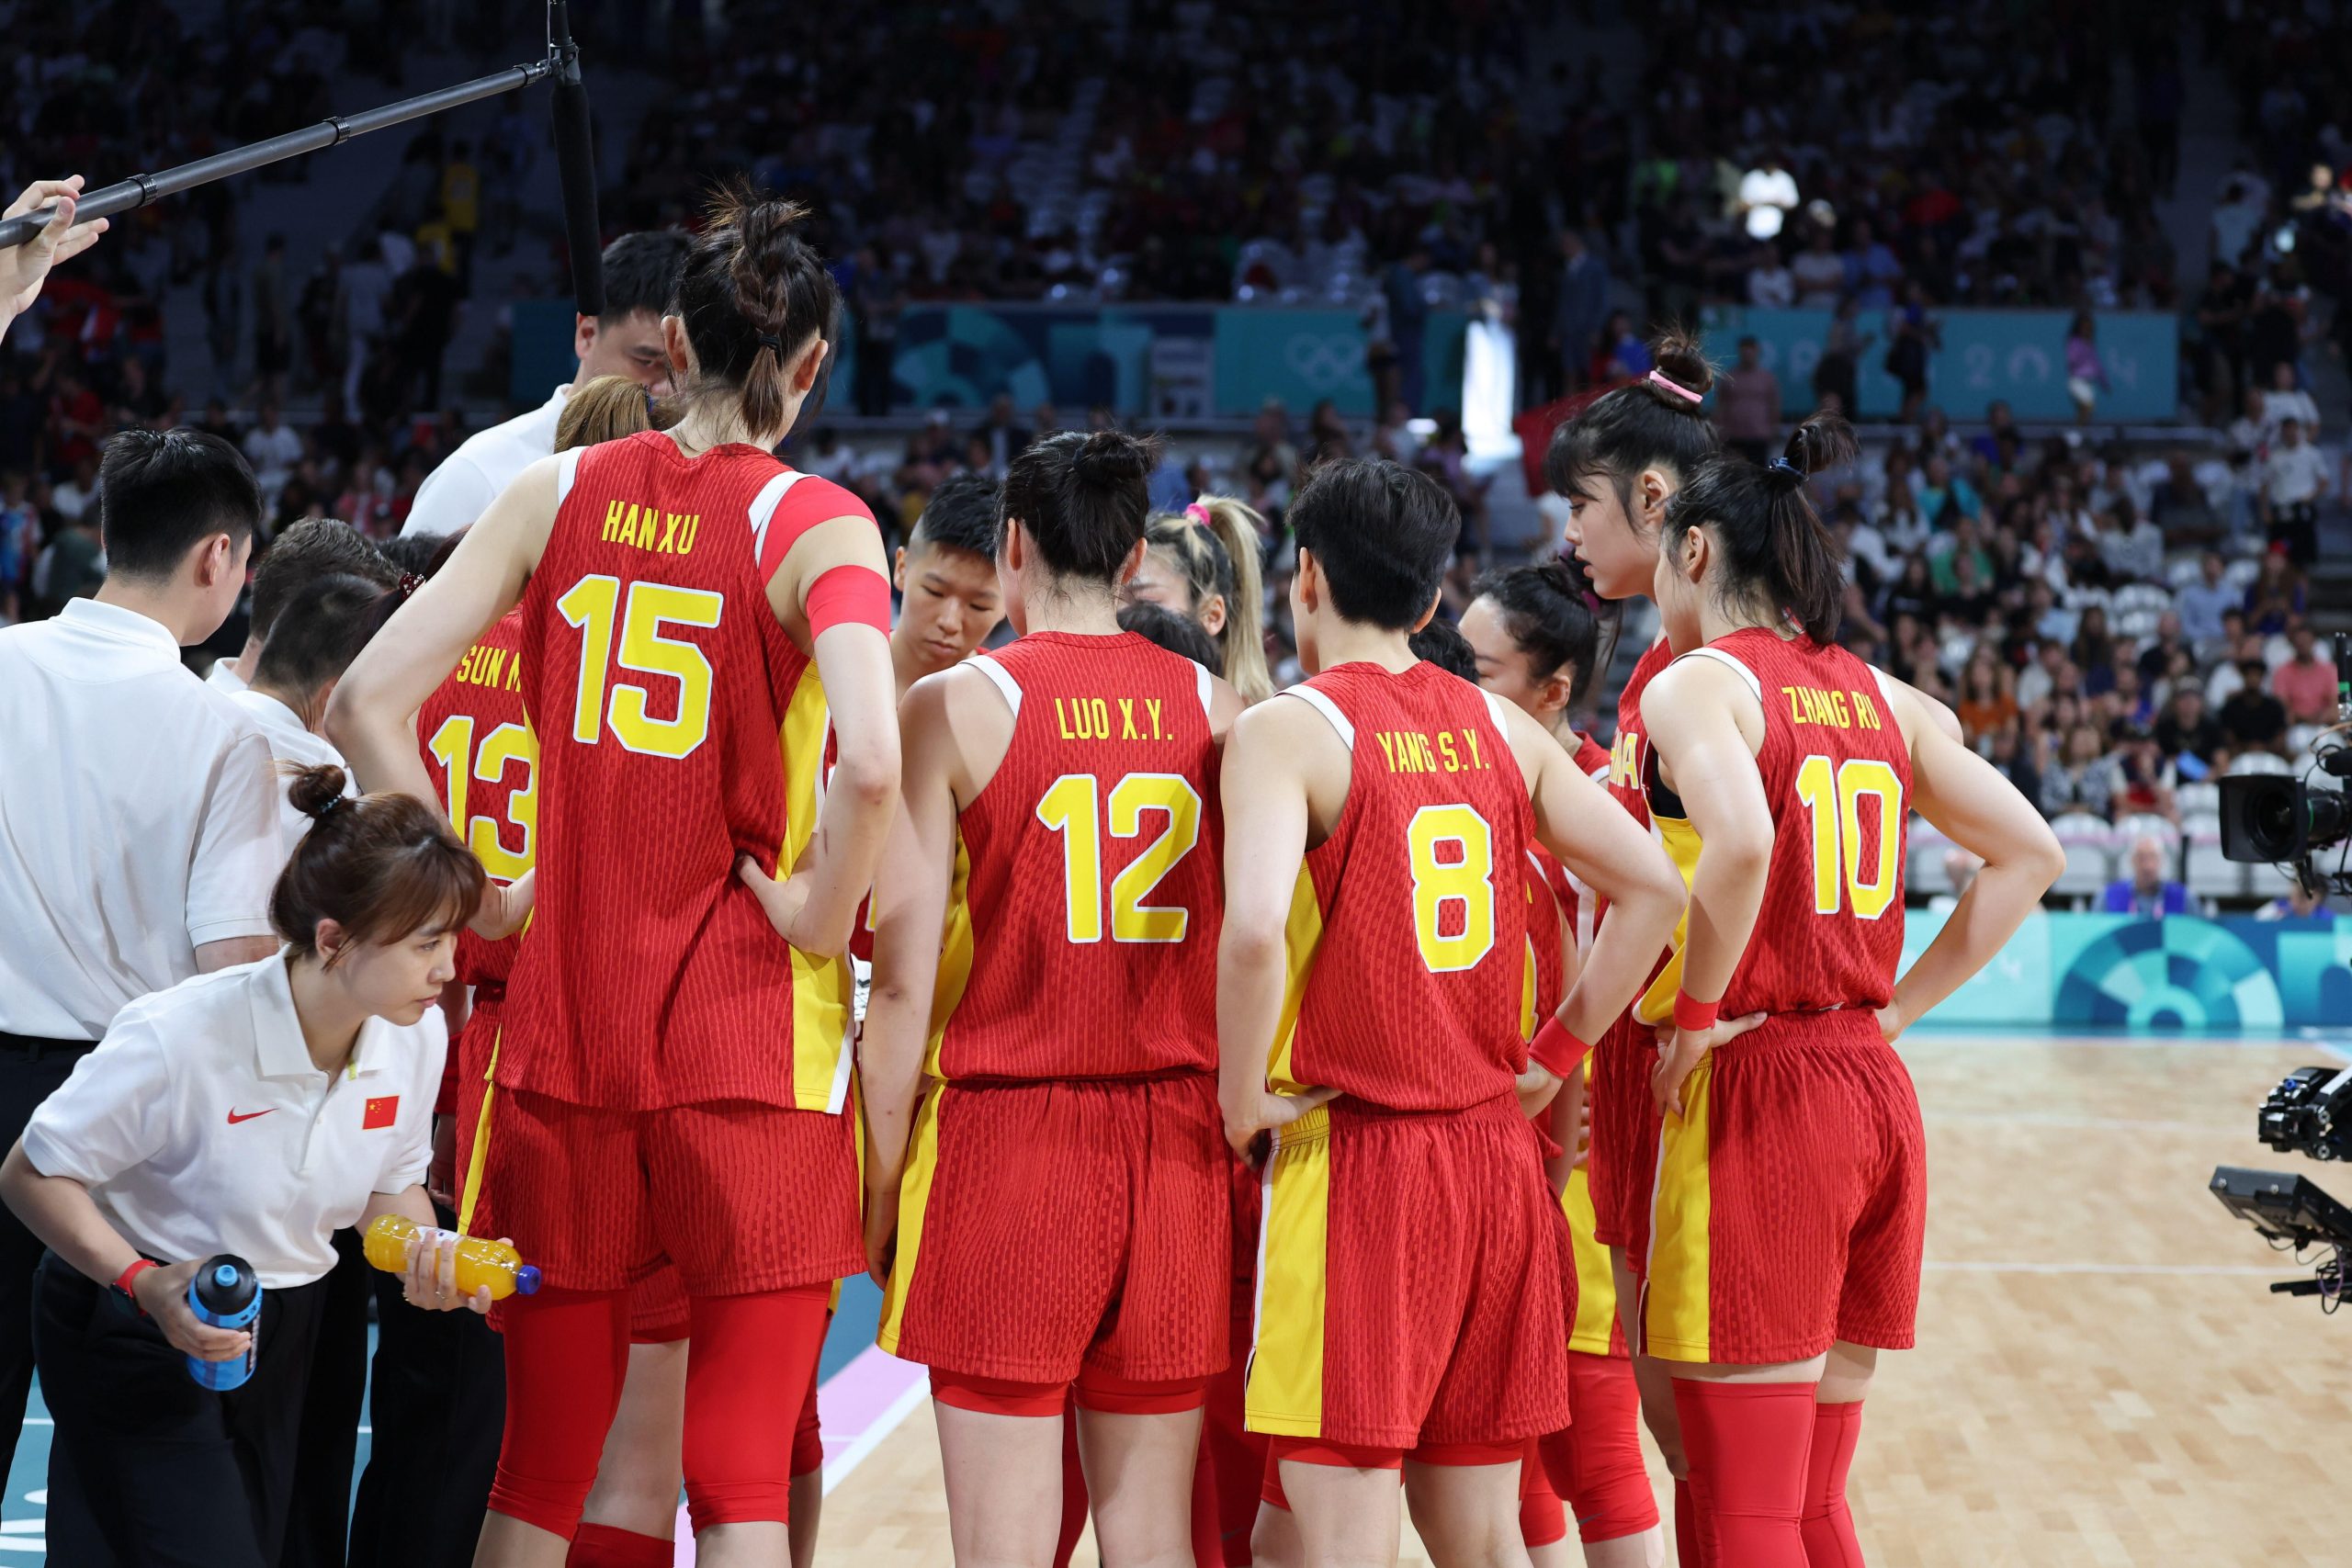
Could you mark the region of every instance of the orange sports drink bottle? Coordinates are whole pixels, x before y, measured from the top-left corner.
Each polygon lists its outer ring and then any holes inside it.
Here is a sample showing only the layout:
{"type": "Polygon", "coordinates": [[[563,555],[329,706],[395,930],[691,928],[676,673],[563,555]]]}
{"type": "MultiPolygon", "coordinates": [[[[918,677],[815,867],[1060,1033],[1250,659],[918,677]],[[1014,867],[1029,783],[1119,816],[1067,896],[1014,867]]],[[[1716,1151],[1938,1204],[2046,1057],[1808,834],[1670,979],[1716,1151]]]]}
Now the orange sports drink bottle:
{"type": "MultiPolygon", "coordinates": [[[[478,1289],[487,1287],[495,1301],[517,1292],[531,1295],[540,1288],[540,1269],[522,1262],[511,1244],[477,1237],[460,1238],[455,1254],[456,1288],[469,1299],[478,1289]]],[[[453,1233],[422,1225],[401,1215],[382,1214],[370,1224],[362,1239],[366,1261],[378,1269],[397,1274],[406,1270],[412,1246],[436,1243],[453,1233]]]]}

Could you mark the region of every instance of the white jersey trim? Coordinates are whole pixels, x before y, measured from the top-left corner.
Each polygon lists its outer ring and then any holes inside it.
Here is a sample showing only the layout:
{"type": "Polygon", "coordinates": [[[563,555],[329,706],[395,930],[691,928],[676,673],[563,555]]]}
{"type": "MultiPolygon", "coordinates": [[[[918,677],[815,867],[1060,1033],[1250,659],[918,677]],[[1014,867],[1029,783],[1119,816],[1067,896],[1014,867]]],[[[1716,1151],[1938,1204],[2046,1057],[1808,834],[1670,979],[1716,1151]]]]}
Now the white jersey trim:
{"type": "Polygon", "coordinates": [[[1480,687],[1481,694],[1484,698],[1493,725],[1497,732],[1508,742],[1510,732],[1501,701],[1494,693],[1480,687]]]}
{"type": "Polygon", "coordinates": [[[1278,694],[1287,694],[1306,701],[1328,720],[1351,753],[1355,747],[1355,731],[1352,724],[1334,702],[1321,691],[1302,683],[1285,689],[1278,694]]]}
{"type": "Polygon", "coordinates": [[[1764,700],[1759,679],[1752,670],[1735,656],[1719,648],[1711,645],[1700,648],[1671,661],[1679,662],[1688,659],[1708,659],[1724,665],[1738,674],[1760,705],[1764,700]]]}
{"type": "Polygon", "coordinates": [[[1214,687],[1212,675],[1205,666],[1195,664],[1197,694],[1204,717],[1213,719],[1214,687]]]}
{"type": "Polygon", "coordinates": [[[556,455],[557,465],[556,475],[557,501],[560,508],[567,499],[575,480],[578,462],[585,447],[574,446],[556,455]]]}
{"type": "Polygon", "coordinates": [[[764,537],[776,509],[789,490],[807,475],[798,471],[788,471],[774,476],[757,493],[749,506],[748,516],[752,536],[755,563],[763,552],[764,537]]]}
{"type": "Polygon", "coordinates": [[[984,653],[975,653],[965,661],[989,680],[998,688],[1017,719],[1022,705],[1022,690],[1014,677],[1000,663],[984,653]]]}

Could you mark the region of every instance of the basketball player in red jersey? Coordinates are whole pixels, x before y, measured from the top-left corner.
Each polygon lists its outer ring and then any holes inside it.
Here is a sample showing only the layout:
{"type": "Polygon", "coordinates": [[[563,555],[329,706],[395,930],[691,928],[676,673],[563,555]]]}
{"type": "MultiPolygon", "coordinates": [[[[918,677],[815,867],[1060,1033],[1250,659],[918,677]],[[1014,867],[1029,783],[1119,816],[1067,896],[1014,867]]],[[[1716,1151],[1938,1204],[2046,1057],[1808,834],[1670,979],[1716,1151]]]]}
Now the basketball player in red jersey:
{"type": "Polygon", "coordinates": [[[817,379],[839,303],[830,272],[797,232],[801,209],[738,193],[721,197],[690,254],[663,333],[687,410],[675,428],[568,452],[534,466],[503,494],[338,689],[330,722],[391,786],[424,785],[405,721],[488,625],[521,602],[525,703],[540,719],[538,901],[501,1020],[483,1177],[501,1221],[548,1282],[507,1314],[508,1426],[478,1562],[494,1566],[561,1562],[621,1389],[633,1284],[670,1259],[691,1297],[683,1468],[702,1560],[727,1567],[784,1557],[793,1421],[813,1374],[831,1280],[860,1266],[854,1135],[846,1110],[849,971],[842,953],[888,827],[897,776],[882,549],[869,513],[846,491],[789,470],[771,457],[817,379]],[[789,807],[814,795],[831,699],[840,760],[814,821],[789,807]]]}
{"type": "Polygon", "coordinates": [[[1834,414],[1807,421],[1767,469],[1730,457],[1702,468],[1668,505],[1655,591],[1676,658],[1644,694],[1655,801],[1679,800],[1702,839],[1673,1022],[1653,1087],[1664,1117],[1640,1323],[1646,1350],[1672,1363],[1701,1535],[1713,1562],[1747,1568],[1857,1568],[1861,1562],[1843,1493],[1876,1351],[1912,1345],[1925,1213],[1924,1140],[1914,1090],[1891,1042],[2001,950],[2064,866],[2063,852],[2037,811],[1991,766],[1947,734],[1912,693],[1833,645],[1843,592],[1838,549],[1804,494],[1807,473],[1850,459],[1850,434],[1834,414]],[[1899,983],[1905,812],[1916,809],[1986,864],[1947,924],[1899,983]]]}
{"type": "Polygon", "coordinates": [[[1056,1548],[1065,1398],[1075,1385],[1081,1446],[1105,1561],[1170,1567],[1189,1562],[1189,1495],[1205,1382],[1226,1360],[1227,1168],[1214,1098],[1214,942],[1219,921],[1214,776],[1216,750],[1242,701],[1208,671],[1117,627],[1118,589],[1142,559],[1151,451],[1142,442],[1111,432],[1053,435],[1013,459],[1002,487],[1000,571],[1019,639],[915,684],[901,705],[904,797],[876,888],[876,980],[860,1047],[867,1126],[868,1258],[888,1289],[878,1343],[931,1369],[956,1555],[960,1562],[1046,1564],[1056,1548]],[[918,1080],[936,1080],[909,1138],[918,1080]]]}
{"type": "Polygon", "coordinates": [[[1583,1044],[1631,1001],[1645,954],[1663,945],[1682,893],[1670,867],[1532,718],[1412,654],[1407,638],[1431,615],[1459,524],[1453,504],[1428,477],[1382,460],[1329,463],[1299,491],[1288,513],[1300,547],[1291,609],[1309,681],[1252,709],[1237,726],[1225,760],[1227,919],[1219,957],[1220,1094],[1228,1142],[1245,1151],[1272,1130],[1248,1408],[1250,1427],[1266,1433],[1310,1563],[1394,1562],[1399,1531],[1395,1472],[1402,1462],[1417,1527],[1439,1561],[1518,1562],[1519,1465],[1529,1439],[1568,1425],[1561,1226],[1527,1118],[1582,1061],[1583,1044]],[[1531,835],[1613,901],[1591,964],[1531,1047],[1520,1036],[1524,930],[1520,868],[1531,835]]]}
{"type": "MultiPolygon", "coordinates": [[[[1568,1432],[1546,1436],[1544,1453],[1555,1494],[1567,1502],[1577,1522],[1585,1562],[1594,1568],[1652,1568],[1664,1560],[1664,1540],[1640,1446],[1637,1389],[1617,1309],[1611,1260],[1594,1235],[1594,1208],[1587,1172],[1577,1156],[1585,1080],[1579,1077],[1564,1089],[1553,1109],[1554,1179],[1569,1227],[1574,1306],[1568,1338],[1572,1424],[1568,1432]]],[[[1543,724],[1574,755],[1578,770],[1606,783],[1611,753],[1574,728],[1569,715],[1580,707],[1599,659],[1599,626],[1577,575],[1566,562],[1552,561],[1490,573],[1476,584],[1462,626],[1476,657],[1479,682],[1543,724]]],[[[1529,959],[1535,979],[1522,1027],[1532,1036],[1538,1014],[1549,1012],[1580,968],[1601,913],[1599,901],[1539,845],[1531,847],[1529,959]]]]}

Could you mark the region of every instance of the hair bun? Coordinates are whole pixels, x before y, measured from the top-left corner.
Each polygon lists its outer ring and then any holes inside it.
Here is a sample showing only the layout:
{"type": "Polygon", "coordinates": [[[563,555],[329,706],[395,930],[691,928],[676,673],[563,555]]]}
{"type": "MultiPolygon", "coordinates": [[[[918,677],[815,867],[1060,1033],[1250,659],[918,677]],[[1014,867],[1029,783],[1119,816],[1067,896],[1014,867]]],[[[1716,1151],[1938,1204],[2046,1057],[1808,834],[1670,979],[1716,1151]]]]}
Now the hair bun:
{"type": "Polygon", "coordinates": [[[1715,385],[1715,374],[1698,338],[1681,328],[1670,328],[1661,332],[1649,344],[1654,364],[1658,373],[1698,398],[1702,400],[1715,385]]]}
{"type": "Polygon", "coordinates": [[[345,798],[348,779],[345,769],[333,764],[318,764],[302,768],[293,774],[288,787],[288,800],[297,810],[316,820],[324,819],[345,798]]]}
{"type": "Polygon", "coordinates": [[[1157,456],[1154,447],[1146,441],[1113,429],[1089,434],[1070,461],[1075,479],[1091,489],[1104,490],[1123,488],[1147,481],[1157,456]]]}

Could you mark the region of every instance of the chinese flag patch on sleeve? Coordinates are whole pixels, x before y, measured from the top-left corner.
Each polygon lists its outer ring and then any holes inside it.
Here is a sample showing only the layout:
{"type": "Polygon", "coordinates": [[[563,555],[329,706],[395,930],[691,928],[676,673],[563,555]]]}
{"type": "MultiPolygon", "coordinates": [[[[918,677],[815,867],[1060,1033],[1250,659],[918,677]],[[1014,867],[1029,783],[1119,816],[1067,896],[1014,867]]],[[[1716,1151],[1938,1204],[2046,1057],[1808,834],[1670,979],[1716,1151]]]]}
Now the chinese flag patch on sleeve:
{"type": "Polygon", "coordinates": [[[373,1130],[391,1127],[396,1120],[399,1103],[399,1095],[368,1098],[365,1102],[363,1122],[363,1130],[373,1130]]]}

